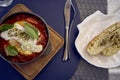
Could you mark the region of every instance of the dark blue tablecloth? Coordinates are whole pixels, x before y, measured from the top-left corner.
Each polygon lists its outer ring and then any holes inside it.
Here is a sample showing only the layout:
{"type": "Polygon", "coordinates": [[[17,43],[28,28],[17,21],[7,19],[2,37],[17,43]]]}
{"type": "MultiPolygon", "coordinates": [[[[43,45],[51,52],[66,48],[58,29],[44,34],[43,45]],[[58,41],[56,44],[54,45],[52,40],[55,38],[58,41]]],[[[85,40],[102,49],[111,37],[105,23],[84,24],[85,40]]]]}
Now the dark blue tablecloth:
{"type": "MultiPolygon", "coordinates": [[[[66,62],[62,62],[62,59],[64,47],[62,47],[62,48],[45,67],[36,77],[35,80],[68,80],[72,76],[76,69],[78,65],[80,58],[79,54],[78,54],[74,45],[74,42],[76,37],[78,33],[76,25],[79,23],[80,23],[80,19],[78,11],[76,4],[74,0],[72,0],[74,5],[76,9],[77,14],[76,14],[74,23],[73,24],[71,28],[70,41],[70,60],[66,62]]],[[[66,1],[67,0],[14,0],[13,4],[8,7],[2,8],[1,6],[0,9],[0,18],[6,14],[10,9],[16,5],[16,4],[21,3],[25,5],[35,13],[39,15],[44,18],[49,25],[64,38],[65,28],[63,27],[65,27],[63,11],[64,9],[64,5],[66,1]]],[[[0,59],[0,80],[24,80],[24,77],[19,73],[9,64],[1,58],[0,59]]],[[[72,11],[71,13],[73,14],[72,11]]]]}

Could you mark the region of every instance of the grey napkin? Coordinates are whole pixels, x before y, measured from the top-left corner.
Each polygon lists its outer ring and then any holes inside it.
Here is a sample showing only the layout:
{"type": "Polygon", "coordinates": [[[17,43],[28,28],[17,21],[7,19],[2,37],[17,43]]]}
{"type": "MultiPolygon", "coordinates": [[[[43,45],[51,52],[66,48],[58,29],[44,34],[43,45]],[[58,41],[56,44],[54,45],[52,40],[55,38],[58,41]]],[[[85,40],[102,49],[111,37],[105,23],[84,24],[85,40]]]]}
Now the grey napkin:
{"type": "MultiPolygon", "coordinates": [[[[81,57],[80,62],[75,72],[71,78],[70,80],[109,80],[108,69],[104,69],[102,68],[96,67],[88,63],[83,59],[81,57]]],[[[76,0],[77,5],[79,10],[80,16],[81,21],[85,19],[86,17],[98,10],[100,10],[102,13],[107,14],[107,0],[76,0]]]]}
{"type": "Polygon", "coordinates": [[[109,80],[108,77],[108,70],[106,69],[96,67],[92,65],[91,65],[84,60],[82,59],[80,59],[80,62],[77,68],[77,69],[74,74],[70,80],[109,80]]]}
{"type": "Polygon", "coordinates": [[[102,13],[107,14],[107,0],[76,0],[77,5],[79,10],[81,20],[82,19],[83,20],[84,19],[91,14],[98,10],[100,10],[102,13]]]}

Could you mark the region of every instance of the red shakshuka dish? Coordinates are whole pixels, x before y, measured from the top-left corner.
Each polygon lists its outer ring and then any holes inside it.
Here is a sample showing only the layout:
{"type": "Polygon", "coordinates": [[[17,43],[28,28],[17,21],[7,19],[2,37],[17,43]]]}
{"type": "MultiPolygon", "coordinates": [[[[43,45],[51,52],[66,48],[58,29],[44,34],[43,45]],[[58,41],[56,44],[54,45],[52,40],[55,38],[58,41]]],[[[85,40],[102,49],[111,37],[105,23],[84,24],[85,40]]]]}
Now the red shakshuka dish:
{"type": "Polygon", "coordinates": [[[0,54],[1,54],[3,58],[7,59],[7,60],[12,62],[21,63],[28,62],[33,60],[42,54],[44,53],[42,52],[46,49],[48,42],[48,38],[49,38],[47,26],[45,22],[39,17],[35,15],[30,13],[20,12],[21,13],[16,13],[8,17],[3,21],[1,22],[0,27],[0,54]]]}

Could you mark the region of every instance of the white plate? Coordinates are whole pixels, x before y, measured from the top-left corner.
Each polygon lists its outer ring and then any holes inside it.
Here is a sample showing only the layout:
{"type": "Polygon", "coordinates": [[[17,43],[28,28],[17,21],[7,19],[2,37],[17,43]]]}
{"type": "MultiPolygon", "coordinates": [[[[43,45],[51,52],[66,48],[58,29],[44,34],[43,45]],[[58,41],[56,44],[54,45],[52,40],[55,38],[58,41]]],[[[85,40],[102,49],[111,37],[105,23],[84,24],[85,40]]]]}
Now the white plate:
{"type": "Polygon", "coordinates": [[[116,54],[112,56],[106,56],[108,57],[101,55],[93,56],[89,55],[87,51],[86,52],[86,47],[89,42],[90,41],[97,35],[105,29],[114,23],[118,22],[119,20],[120,22],[120,16],[118,15],[105,15],[100,12],[101,11],[96,11],[96,12],[89,16],[81,23],[77,26],[79,31],[79,33],[75,41],[75,45],[79,53],[86,61],[95,66],[105,68],[110,68],[120,66],[120,52],[119,52],[116,54]]]}

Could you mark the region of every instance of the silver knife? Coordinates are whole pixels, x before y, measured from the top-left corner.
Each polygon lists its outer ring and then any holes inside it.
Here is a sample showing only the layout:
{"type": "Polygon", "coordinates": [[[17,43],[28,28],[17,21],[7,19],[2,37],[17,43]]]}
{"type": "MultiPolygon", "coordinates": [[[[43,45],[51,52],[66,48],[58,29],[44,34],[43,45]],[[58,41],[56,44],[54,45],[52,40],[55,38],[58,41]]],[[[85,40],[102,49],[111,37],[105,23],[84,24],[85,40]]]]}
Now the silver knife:
{"type": "Polygon", "coordinates": [[[65,61],[69,59],[69,32],[70,22],[70,18],[71,4],[71,0],[67,0],[65,4],[64,10],[65,24],[66,33],[65,38],[65,46],[63,58],[63,61],[65,61]]]}

